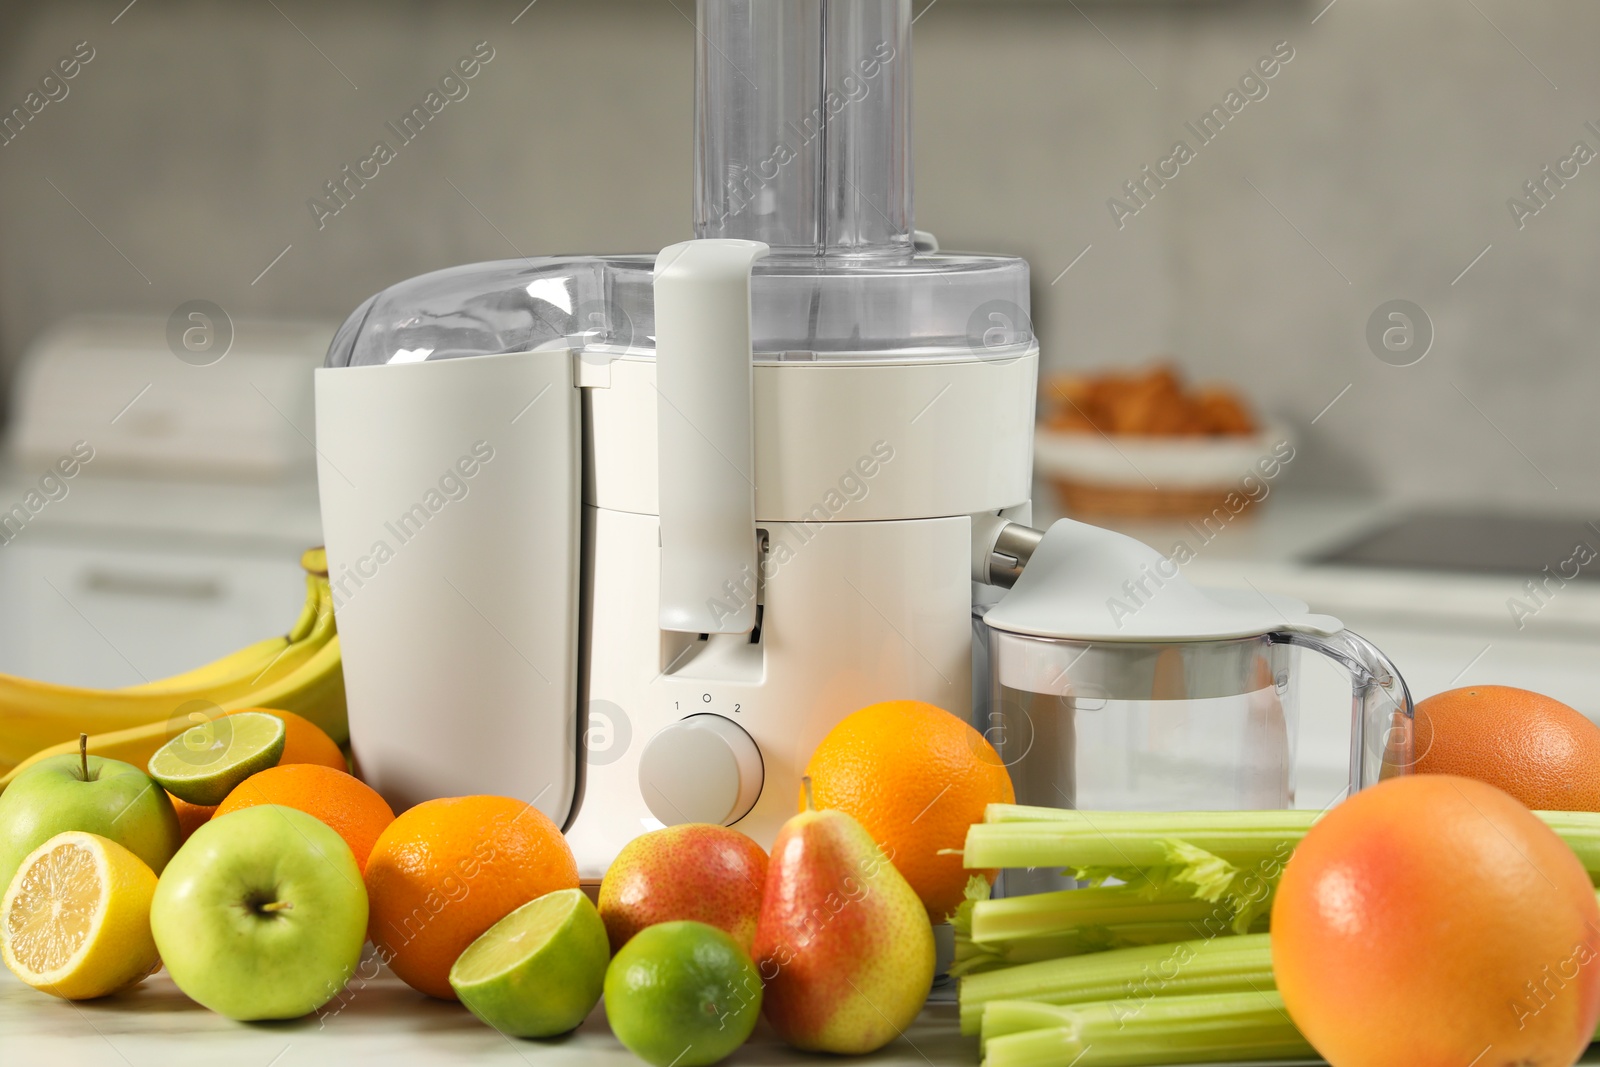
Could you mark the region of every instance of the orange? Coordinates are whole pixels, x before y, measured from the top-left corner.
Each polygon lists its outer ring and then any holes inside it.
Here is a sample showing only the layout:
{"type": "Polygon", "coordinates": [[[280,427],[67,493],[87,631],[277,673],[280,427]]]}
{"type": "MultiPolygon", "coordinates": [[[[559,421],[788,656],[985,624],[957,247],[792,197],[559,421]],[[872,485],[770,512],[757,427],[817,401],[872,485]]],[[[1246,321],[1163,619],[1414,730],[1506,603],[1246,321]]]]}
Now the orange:
{"type": "Polygon", "coordinates": [[[338,745],[322,730],[312,722],[293,712],[268,708],[252,708],[243,710],[266,712],[283,720],[286,727],[285,749],[278,764],[316,764],[344,771],[348,770],[348,764],[338,745]]]}
{"type": "MultiPolygon", "coordinates": [[[[982,820],[988,803],[1014,803],[1014,790],[1008,771],[989,742],[964,720],[932,704],[902,699],[871,705],[850,714],[833,728],[814,751],[807,766],[815,808],[843,810],[862,824],[921,898],[933,923],[944,921],[962,900],[968,875],[958,855],[940,855],[942,849],[962,849],[969,826],[982,820]]],[[[982,872],[992,883],[997,871],[982,872]]]]}
{"type": "Polygon", "coordinates": [[[1462,775],[1499,787],[1531,809],[1600,811],[1600,728],[1568,705],[1531,691],[1505,686],[1473,686],[1446,691],[1419,702],[1414,710],[1418,773],[1462,775]]]}
{"type": "Polygon", "coordinates": [[[1600,1012],[1600,909],[1584,867],[1554,832],[1511,796],[1487,784],[1457,776],[1421,775],[1391,779],[1355,795],[1318,820],[1285,866],[1271,914],[1271,951],[1277,984],[1293,1022],[1333,1067],[1413,1067],[1419,1065],[1515,1064],[1560,1067],[1573,1063],[1592,1038],[1600,1012]]]}
{"type": "Polygon", "coordinates": [[[531,804],[505,797],[473,796],[427,801],[410,808],[393,821],[375,843],[364,872],[369,898],[369,936],[380,959],[413,988],[440,999],[457,1000],[447,977],[457,957],[486,930],[521,905],[554,890],[578,887],[577,863],[558,826],[531,804]]]}
{"type": "Polygon", "coordinates": [[[178,817],[180,829],[180,840],[185,841],[201,825],[210,819],[217,809],[213,806],[196,805],[183,800],[169,793],[168,797],[178,817]]]}
{"type": "Polygon", "coordinates": [[[392,810],[378,793],[346,772],[315,764],[280,764],[244,779],[215,810],[215,818],[234,811],[265,804],[277,804],[297,809],[315,817],[337,832],[350,847],[358,867],[364,867],[374,844],[384,830],[395,819],[392,810]]]}

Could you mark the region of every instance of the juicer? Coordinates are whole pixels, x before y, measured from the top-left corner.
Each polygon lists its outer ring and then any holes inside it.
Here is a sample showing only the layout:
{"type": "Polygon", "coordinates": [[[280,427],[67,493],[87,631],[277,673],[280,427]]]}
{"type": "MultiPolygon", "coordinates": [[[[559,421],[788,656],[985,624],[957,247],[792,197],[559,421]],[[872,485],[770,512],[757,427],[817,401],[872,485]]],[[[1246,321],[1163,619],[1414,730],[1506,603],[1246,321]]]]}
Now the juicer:
{"type": "Polygon", "coordinates": [[[795,809],[805,760],[831,727],[852,710],[885,699],[921,699],[966,716],[972,704],[973,515],[1028,519],[1037,346],[1029,319],[1029,267],[1021,258],[946,253],[912,225],[910,0],[699,0],[695,98],[694,238],[653,255],[539,257],[456,267],[405,281],[370,298],[343,324],[315,381],[322,514],[343,650],[354,754],[365,777],[398,808],[432,797],[491,792],[526,799],[566,829],[584,880],[596,880],[626,841],[653,827],[692,821],[733,824],[765,845],[795,809]]]}
{"type": "MultiPolygon", "coordinates": [[[[315,382],[321,505],[357,765],[397,810],[434,797],[490,793],[524,799],[564,828],[585,882],[598,881],[625,843],[649,829],[695,821],[735,826],[766,847],[797,807],[806,759],[832,726],[878,700],[922,700],[974,721],[1036,803],[1074,805],[1075,738],[1095,685],[1109,680],[1156,700],[1188,701],[1217,689],[1283,703],[1294,646],[1339,633],[1338,623],[1282,599],[1254,608],[1168,580],[1124,633],[1100,620],[1100,594],[1165,559],[1122,536],[1064,520],[1044,533],[1028,528],[1038,347],[1029,318],[1029,265],[1016,257],[948,253],[913,225],[910,137],[910,0],[698,0],[693,238],[650,255],[537,257],[451,268],[402,282],[365,301],[339,330],[315,382]],[[1196,683],[1143,684],[1157,661],[1189,670],[1196,683]]],[[[1363,652],[1340,661],[1391,703],[1356,702],[1352,785],[1408,765],[1410,700],[1391,664],[1363,652]],[[1363,754],[1377,735],[1402,738],[1377,761],[1363,754]]],[[[1292,744],[1287,730],[1219,742],[1224,773],[1282,767],[1292,744]]],[[[1288,804],[1288,788],[1247,793],[1251,803],[1288,804]]],[[[1200,789],[1220,806],[1243,806],[1243,796],[1200,789]]]]}

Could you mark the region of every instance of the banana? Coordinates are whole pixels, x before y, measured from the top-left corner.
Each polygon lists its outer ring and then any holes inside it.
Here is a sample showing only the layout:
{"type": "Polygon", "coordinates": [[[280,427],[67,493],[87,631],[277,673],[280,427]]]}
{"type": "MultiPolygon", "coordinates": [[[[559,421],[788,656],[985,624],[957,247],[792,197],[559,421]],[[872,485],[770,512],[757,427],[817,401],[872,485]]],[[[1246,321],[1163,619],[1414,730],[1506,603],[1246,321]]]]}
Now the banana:
{"type": "Polygon", "coordinates": [[[250,707],[257,707],[294,712],[314,723],[340,745],[346,745],[350,739],[339,638],[336,634],[292,674],[243,697],[223,704],[223,709],[229,711],[250,707]]]}
{"type": "MultiPolygon", "coordinates": [[[[315,723],[341,745],[349,738],[338,639],[336,635],[292,675],[250,697],[223,705],[220,710],[226,712],[256,707],[294,712],[315,723]]],[[[186,719],[162,720],[135,727],[88,735],[87,753],[119,760],[144,768],[157,749],[190,724],[186,719]]],[[[0,778],[0,791],[31,765],[56,755],[78,753],[80,744],[76,738],[33,752],[0,778]]]]}
{"type": "Polygon", "coordinates": [[[228,710],[244,707],[271,707],[303,713],[341,743],[348,737],[336,627],[322,552],[315,549],[301,557],[307,572],[308,597],[291,634],[259,642],[198,669],[167,679],[122,690],[101,690],[58,685],[0,674],[0,770],[13,769],[39,751],[63,744],[75,745],[80,731],[94,738],[124,734],[142,727],[158,728],[164,737],[185,705],[198,701],[228,710]]]}
{"type": "MultiPolygon", "coordinates": [[[[202,688],[227,682],[240,677],[254,677],[267,667],[289,647],[291,640],[287,637],[280,636],[262,640],[203,666],[181,674],[120,689],[122,693],[157,693],[189,688],[202,688]]],[[[310,610],[316,610],[313,602],[310,610]]]]}

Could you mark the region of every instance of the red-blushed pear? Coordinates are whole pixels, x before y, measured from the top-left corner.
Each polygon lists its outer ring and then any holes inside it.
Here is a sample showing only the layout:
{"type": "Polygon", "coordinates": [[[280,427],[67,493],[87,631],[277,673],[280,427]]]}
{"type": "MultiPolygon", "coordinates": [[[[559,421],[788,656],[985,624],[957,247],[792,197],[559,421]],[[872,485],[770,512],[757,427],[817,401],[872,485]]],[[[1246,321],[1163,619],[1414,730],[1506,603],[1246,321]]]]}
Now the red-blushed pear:
{"type": "Polygon", "coordinates": [[[768,856],[754,840],[735,830],[713,824],[688,823],[657,830],[636,837],[625,846],[607,870],[599,890],[598,904],[613,954],[644,927],[668,921],[693,920],[717,927],[732,936],[746,952],[751,951],[768,867],[768,856]]]}
{"type": "Polygon", "coordinates": [[[771,853],[753,955],[764,984],[763,1012],[783,1041],[802,1050],[864,1055],[899,1037],[917,1016],[930,990],[935,968],[935,936],[920,898],[862,826],[845,812],[812,809],[807,777],[807,809],[788,820],[778,834],[771,853]]]}

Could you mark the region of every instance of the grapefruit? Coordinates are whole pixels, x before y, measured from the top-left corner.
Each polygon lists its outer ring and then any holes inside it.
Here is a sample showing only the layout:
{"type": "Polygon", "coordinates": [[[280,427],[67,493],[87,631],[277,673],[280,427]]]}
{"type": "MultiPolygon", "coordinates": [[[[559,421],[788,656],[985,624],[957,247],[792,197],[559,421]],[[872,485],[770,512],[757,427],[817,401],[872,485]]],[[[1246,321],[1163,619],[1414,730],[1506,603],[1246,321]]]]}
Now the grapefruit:
{"type": "Polygon", "coordinates": [[[1544,823],[1506,793],[1482,782],[1444,774],[1391,779],[1355,795],[1316,822],[1285,867],[1271,914],[1272,961],[1278,987],[1295,1026],[1334,1067],[1465,1067],[1469,1064],[1565,1067],[1574,1062],[1593,1037],[1600,1012],[1600,911],[1592,884],[1578,859],[1544,823]]]}

